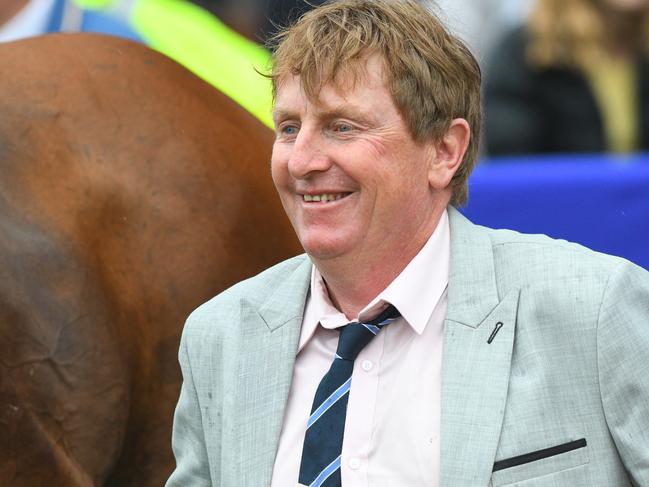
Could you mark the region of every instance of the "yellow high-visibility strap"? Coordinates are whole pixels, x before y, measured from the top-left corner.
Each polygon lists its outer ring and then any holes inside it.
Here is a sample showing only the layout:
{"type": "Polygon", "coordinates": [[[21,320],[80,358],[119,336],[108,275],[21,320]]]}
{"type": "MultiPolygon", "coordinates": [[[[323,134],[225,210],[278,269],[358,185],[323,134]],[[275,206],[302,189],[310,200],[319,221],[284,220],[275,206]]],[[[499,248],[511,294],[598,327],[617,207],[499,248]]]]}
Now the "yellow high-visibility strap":
{"type": "MultiPolygon", "coordinates": [[[[129,17],[130,26],[138,33],[149,46],[175,60],[215,87],[238,103],[272,129],[272,89],[270,81],[256,71],[267,73],[270,68],[270,53],[262,46],[253,42],[231,29],[212,14],[186,0],[129,0],[132,4],[129,17]]],[[[117,10],[121,0],[74,0],[79,6],[107,11],[117,10]]]]}

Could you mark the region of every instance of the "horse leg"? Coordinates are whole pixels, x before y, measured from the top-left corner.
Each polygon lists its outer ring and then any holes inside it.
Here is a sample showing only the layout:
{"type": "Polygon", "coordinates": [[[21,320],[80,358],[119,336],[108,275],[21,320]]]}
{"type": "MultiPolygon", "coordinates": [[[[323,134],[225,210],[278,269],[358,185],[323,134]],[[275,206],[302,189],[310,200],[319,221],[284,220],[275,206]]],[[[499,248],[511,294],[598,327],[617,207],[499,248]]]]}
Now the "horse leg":
{"type": "Polygon", "coordinates": [[[13,218],[9,211],[0,212],[0,336],[0,484],[15,487],[41,485],[75,487],[102,485],[120,453],[129,410],[129,380],[122,353],[112,327],[116,317],[93,269],[60,239],[21,218],[13,218]]]}

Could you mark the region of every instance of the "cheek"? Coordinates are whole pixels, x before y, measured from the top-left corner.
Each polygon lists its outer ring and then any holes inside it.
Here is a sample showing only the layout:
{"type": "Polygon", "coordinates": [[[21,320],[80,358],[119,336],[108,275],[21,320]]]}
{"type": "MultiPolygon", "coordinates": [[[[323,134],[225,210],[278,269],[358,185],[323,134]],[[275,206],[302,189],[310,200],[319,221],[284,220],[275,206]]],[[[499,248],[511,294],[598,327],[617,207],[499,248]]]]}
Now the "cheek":
{"type": "Polygon", "coordinates": [[[390,143],[382,139],[378,138],[369,138],[365,141],[366,143],[364,149],[370,157],[379,158],[384,158],[388,156],[391,151],[390,143]]]}
{"type": "Polygon", "coordinates": [[[276,146],[273,149],[271,157],[271,172],[272,178],[276,186],[280,186],[281,184],[286,182],[288,174],[287,165],[287,161],[288,159],[285,153],[286,151],[276,146]]]}

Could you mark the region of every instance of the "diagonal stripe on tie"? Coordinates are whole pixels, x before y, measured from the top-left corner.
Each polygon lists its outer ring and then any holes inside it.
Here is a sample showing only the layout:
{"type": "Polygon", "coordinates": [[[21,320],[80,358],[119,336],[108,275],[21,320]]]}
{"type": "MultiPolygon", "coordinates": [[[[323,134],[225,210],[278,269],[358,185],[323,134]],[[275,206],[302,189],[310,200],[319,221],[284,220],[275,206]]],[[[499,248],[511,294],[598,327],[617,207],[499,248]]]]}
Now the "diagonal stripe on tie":
{"type": "Polygon", "coordinates": [[[365,324],[362,326],[365,326],[373,335],[377,335],[380,332],[381,328],[377,326],[365,324]]]}
{"type": "Polygon", "coordinates": [[[307,424],[307,428],[309,428],[334,404],[346,394],[349,392],[351,383],[351,377],[331,394],[311,415],[307,424]]]}
{"type": "Polygon", "coordinates": [[[341,456],[339,455],[333,462],[326,467],[310,485],[309,487],[321,487],[327,479],[329,479],[334,473],[340,469],[341,465],[341,456]]]}
{"type": "Polygon", "coordinates": [[[335,358],[329,370],[322,379],[317,389],[306,430],[299,475],[299,484],[317,487],[341,487],[340,465],[346,412],[352,376],[354,361],[360,352],[380,330],[396,319],[399,315],[397,310],[391,304],[375,319],[365,323],[350,323],[341,329],[335,358]]]}

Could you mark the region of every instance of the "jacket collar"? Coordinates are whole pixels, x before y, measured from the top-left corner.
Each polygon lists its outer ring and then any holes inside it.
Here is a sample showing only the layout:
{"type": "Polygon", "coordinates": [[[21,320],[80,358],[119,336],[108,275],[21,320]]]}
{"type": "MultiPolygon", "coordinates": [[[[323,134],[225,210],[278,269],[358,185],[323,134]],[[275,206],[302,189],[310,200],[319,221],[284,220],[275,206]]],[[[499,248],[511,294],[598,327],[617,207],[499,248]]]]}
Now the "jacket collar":
{"type": "Polygon", "coordinates": [[[487,230],[471,223],[456,210],[449,208],[451,231],[451,269],[448,294],[448,307],[445,328],[442,363],[440,487],[467,487],[489,483],[501,430],[507,396],[519,293],[518,288],[500,297],[497,286],[492,243],[487,230]]]}
{"type": "MultiPolygon", "coordinates": [[[[507,394],[519,292],[515,290],[502,297],[498,293],[491,239],[486,229],[472,224],[455,209],[449,208],[451,239],[451,266],[448,295],[448,309],[445,327],[442,370],[440,487],[466,487],[489,484],[503,419],[507,394]]],[[[254,367],[255,373],[240,374],[236,403],[243,411],[248,411],[239,423],[237,457],[239,474],[250,481],[240,485],[252,486],[267,485],[271,475],[288,396],[304,307],[309,289],[311,263],[306,256],[258,310],[258,322],[252,324],[256,331],[255,346],[244,347],[239,358],[247,371],[254,367]],[[268,407],[249,407],[250,398],[268,407]],[[260,384],[274,385],[260,388],[260,384]],[[254,426],[264,424],[266,428],[254,426]]]]}
{"type": "Polygon", "coordinates": [[[497,306],[500,301],[496,285],[492,245],[490,238],[484,228],[473,224],[454,208],[449,206],[449,215],[451,230],[451,263],[449,281],[447,319],[474,328],[480,325],[486,316],[497,306]]]}
{"type": "Polygon", "coordinates": [[[305,254],[302,260],[287,279],[275,290],[259,309],[259,313],[262,319],[271,332],[274,331],[285,324],[293,321],[298,318],[301,320],[304,310],[309,289],[312,266],[311,262],[305,254]]]}
{"type": "Polygon", "coordinates": [[[232,413],[236,426],[226,438],[228,442],[227,459],[222,462],[228,465],[231,481],[242,487],[256,487],[270,484],[274,462],[292,378],[303,312],[308,293],[312,262],[304,255],[287,277],[271,294],[257,311],[251,310],[242,321],[245,325],[241,338],[244,342],[238,351],[238,376],[236,380],[237,387],[232,391],[232,413]]]}

